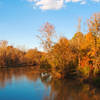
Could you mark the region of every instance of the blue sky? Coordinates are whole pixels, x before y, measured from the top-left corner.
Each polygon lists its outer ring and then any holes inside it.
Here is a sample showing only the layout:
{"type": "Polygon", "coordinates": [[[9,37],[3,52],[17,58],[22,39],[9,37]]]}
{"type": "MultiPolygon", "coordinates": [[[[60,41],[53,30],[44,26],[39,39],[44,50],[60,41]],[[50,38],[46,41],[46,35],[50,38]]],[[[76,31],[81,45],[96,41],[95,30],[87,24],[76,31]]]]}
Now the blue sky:
{"type": "MultiPolygon", "coordinates": [[[[0,40],[8,40],[9,44],[16,46],[23,45],[21,46],[26,46],[26,48],[32,48],[39,47],[39,42],[37,38],[36,37],[39,33],[38,31],[41,25],[48,21],[49,22],[55,26],[56,31],[58,35],[65,36],[70,39],[74,34],[77,30],[78,20],[79,17],[81,17],[83,23],[86,22],[86,21],[93,13],[100,12],[100,0],[0,0],[0,40]]],[[[87,31],[83,30],[81,30],[85,33],[87,31]]],[[[83,26],[82,28],[84,29],[83,26]]]]}

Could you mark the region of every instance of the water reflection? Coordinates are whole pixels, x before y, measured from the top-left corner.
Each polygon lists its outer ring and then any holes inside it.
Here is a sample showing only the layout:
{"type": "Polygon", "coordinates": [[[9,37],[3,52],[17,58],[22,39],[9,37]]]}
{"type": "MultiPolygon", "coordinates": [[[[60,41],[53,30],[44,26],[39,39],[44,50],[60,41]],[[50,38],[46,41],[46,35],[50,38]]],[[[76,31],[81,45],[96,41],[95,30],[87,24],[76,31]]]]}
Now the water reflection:
{"type": "Polygon", "coordinates": [[[76,82],[72,82],[64,81],[63,79],[63,83],[60,79],[59,81],[56,80],[52,82],[51,82],[50,86],[51,84],[51,89],[49,97],[46,97],[46,100],[100,100],[100,93],[99,89],[94,88],[91,86],[87,84],[85,84],[83,85],[76,82]]]}
{"type": "Polygon", "coordinates": [[[40,73],[39,71],[35,71],[31,68],[10,68],[6,69],[6,68],[4,69],[0,69],[0,100],[100,100],[100,92],[99,88],[95,88],[92,86],[88,84],[84,84],[84,85],[79,83],[79,82],[63,80],[54,80],[51,75],[50,73],[40,73]],[[3,96],[6,95],[6,97],[3,96]]]}
{"type": "Polygon", "coordinates": [[[14,78],[16,80],[22,80],[20,79],[25,77],[29,80],[27,81],[31,81],[36,82],[39,77],[40,77],[40,73],[38,72],[32,71],[30,67],[30,69],[20,68],[15,68],[17,69],[13,68],[2,68],[4,69],[0,69],[0,87],[4,88],[7,82],[8,83],[12,83],[12,79],[14,78]]]}

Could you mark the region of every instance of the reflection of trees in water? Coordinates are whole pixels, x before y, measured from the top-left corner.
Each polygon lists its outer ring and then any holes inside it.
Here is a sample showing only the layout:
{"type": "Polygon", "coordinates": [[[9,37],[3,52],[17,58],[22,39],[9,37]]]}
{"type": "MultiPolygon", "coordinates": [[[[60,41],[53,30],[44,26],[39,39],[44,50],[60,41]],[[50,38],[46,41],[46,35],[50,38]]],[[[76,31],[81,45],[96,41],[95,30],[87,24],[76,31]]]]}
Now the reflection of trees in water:
{"type": "Polygon", "coordinates": [[[44,100],[100,100],[100,91],[98,87],[98,89],[88,84],[85,84],[83,85],[77,82],[73,81],[59,80],[54,80],[53,78],[49,78],[52,76],[49,74],[45,74],[41,75],[39,71],[33,71],[33,69],[29,68],[10,68],[6,69],[6,68],[4,69],[0,69],[0,87],[4,88],[7,82],[8,84],[8,81],[11,85],[12,83],[12,79],[14,78],[16,80],[20,80],[24,77],[25,77],[29,80],[27,81],[36,82],[37,82],[38,79],[40,79],[42,83],[42,85],[43,83],[46,89],[45,94],[47,93],[48,89],[48,87],[50,87],[50,91],[49,96],[45,95],[44,96],[44,100]]]}
{"type": "Polygon", "coordinates": [[[10,68],[6,69],[8,68],[2,68],[4,69],[0,69],[0,87],[3,87],[1,88],[5,87],[6,82],[11,83],[12,83],[12,79],[14,78],[16,80],[21,80],[21,78],[26,77],[29,81],[36,82],[40,75],[38,71],[37,72],[32,70],[31,68],[25,68],[27,69],[23,68],[10,68]]]}
{"type": "Polygon", "coordinates": [[[100,100],[100,91],[98,91],[99,89],[94,88],[91,86],[87,84],[84,84],[84,85],[74,82],[70,81],[72,82],[70,82],[63,80],[52,80],[51,84],[50,82],[51,88],[51,89],[50,93],[48,97],[47,96],[43,99],[46,100],[100,100]]]}

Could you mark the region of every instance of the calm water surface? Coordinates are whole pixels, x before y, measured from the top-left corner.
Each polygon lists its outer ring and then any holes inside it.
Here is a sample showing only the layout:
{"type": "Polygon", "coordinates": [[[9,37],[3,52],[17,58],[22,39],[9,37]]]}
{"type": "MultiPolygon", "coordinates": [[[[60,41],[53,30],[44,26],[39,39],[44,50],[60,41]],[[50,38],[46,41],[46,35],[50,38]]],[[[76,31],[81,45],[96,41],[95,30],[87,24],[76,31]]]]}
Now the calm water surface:
{"type": "Polygon", "coordinates": [[[34,72],[33,69],[23,68],[6,68],[4,69],[0,69],[0,100],[100,100],[100,89],[98,88],[94,88],[88,84],[80,85],[79,82],[76,82],[64,80],[55,80],[49,75],[51,74],[44,73],[34,72]]]}

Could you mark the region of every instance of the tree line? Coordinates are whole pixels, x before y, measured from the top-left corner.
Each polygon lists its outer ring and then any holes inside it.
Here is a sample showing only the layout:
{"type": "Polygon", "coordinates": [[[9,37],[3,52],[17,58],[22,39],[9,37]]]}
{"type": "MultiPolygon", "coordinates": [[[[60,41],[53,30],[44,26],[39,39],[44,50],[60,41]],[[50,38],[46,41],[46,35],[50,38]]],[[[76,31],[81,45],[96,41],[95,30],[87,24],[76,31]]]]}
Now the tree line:
{"type": "Polygon", "coordinates": [[[30,66],[34,65],[38,65],[40,63],[38,63],[40,58],[42,55],[43,54],[36,49],[30,49],[27,51],[21,50],[17,48],[12,47],[14,46],[9,46],[7,41],[6,40],[2,40],[0,43],[0,67],[14,67],[32,65],[30,66]]]}
{"type": "Polygon", "coordinates": [[[39,65],[40,67],[40,69],[50,69],[54,75],[54,76],[59,78],[64,77],[76,77],[81,76],[87,79],[87,78],[91,78],[98,77],[100,74],[100,13],[96,13],[91,16],[87,23],[87,27],[88,31],[87,34],[84,34],[80,31],[76,32],[74,35],[70,40],[63,36],[58,39],[57,38],[55,29],[54,25],[51,24],[47,22],[40,28],[40,34],[37,36],[41,43],[42,48],[43,46],[44,52],[41,52],[36,49],[32,49],[27,51],[27,52],[22,51],[17,48],[15,48],[12,46],[7,46],[7,41],[1,41],[0,44],[0,66],[6,66],[25,65],[39,65]]]}

